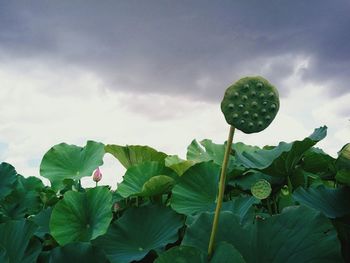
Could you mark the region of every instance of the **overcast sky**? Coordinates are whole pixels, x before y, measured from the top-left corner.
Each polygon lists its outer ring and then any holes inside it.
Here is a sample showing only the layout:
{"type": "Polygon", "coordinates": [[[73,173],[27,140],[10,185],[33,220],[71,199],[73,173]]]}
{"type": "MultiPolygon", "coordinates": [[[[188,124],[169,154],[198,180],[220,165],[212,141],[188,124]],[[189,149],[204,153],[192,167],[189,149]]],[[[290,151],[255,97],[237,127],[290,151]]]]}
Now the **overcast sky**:
{"type": "MultiPolygon", "coordinates": [[[[147,144],[157,149],[184,157],[187,145],[195,138],[199,140],[207,138],[223,144],[229,130],[219,107],[226,87],[245,75],[262,75],[277,87],[281,96],[280,112],[270,127],[260,133],[247,135],[237,131],[235,140],[251,144],[262,145],[301,139],[311,134],[314,128],[324,125],[329,126],[329,135],[319,146],[334,156],[341,146],[350,141],[350,0],[318,1],[283,1],[279,0],[261,1],[180,1],[155,0],[141,1],[20,1],[0,0],[0,160],[13,164],[24,176],[38,175],[41,158],[50,147],[61,142],[83,145],[90,139],[109,144],[147,144]]],[[[115,185],[123,173],[119,164],[110,156],[106,156],[103,183],[115,185]]]]}

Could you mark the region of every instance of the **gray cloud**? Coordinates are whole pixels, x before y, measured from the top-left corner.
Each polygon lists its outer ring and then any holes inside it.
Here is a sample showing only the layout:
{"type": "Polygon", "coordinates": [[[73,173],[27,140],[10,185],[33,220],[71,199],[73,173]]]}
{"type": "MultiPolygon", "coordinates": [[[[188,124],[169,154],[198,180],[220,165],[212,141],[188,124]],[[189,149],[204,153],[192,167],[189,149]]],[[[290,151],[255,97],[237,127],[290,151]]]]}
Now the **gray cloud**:
{"type": "Polygon", "coordinates": [[[253,1],[150,1],[32,1],[28,3],[12,1],[1,1],[0,6],[0,59],[25,58],[38,57],[45,61],[57,61],[79,66],[96,73],[104,79],[108,88],[127,92],[179,94],[205,100],[218,100],[222,95],[226,87],[243,74],[263,74],[279,87],[283,97],[288,95],[288,88],[283,86],[283,80],[293,73],[295,60],[299,56],[310,58],[310,66],[303,71],[303,78],[305,82],[328,84],[331,88],[329,95],[338,96],[349,92],[350,72],[350,5],[347,0],[321,1],[284,1],[274,0],[263,3],[257,0],[253,1]]]}

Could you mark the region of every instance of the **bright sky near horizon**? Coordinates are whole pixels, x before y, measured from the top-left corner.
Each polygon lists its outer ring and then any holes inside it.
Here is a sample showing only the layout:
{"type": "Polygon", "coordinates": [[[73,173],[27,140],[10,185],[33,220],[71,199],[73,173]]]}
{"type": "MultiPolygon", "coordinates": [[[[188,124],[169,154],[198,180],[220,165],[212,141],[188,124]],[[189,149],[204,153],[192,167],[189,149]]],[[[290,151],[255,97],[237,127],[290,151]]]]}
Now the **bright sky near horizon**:
{"type": "MultiPolygon", "coordinates": [[[[11,163],[23,176],[38,176],[41,158],[50,147],[61,142],[83,146],[89,139],[109,144],[148,145],[165,152],[185,157],[186,148],[192,140],[208,138],[217,143],[224,143],[229,129],[220,110],[220,103],[226,88],[239,78],[248,75],[262,75],[277,87],[281,96],[281,108],[274,122],[263,132],[250,135],[237,132],[234,140],[260,146],[301,139],[311,134],[314,129],[324,125],[328,126],[328,135],[318,146],[334,156],[344,144],[350,142],[350,2],[345,0],[323,1],[287,1],[273,0],[263,3],[259,1],[211,1],[207,0],[181,1],[138,1],[134,0],[124,1],[18,1],[0,0],[0,161],[11,163]]],[[[122,166],[112,157],[106,154],[102,183],[115,186],[123,174],[122,166]]],[[[94,184],[89,177],[83,181],[87,185],[94,184]]]]}

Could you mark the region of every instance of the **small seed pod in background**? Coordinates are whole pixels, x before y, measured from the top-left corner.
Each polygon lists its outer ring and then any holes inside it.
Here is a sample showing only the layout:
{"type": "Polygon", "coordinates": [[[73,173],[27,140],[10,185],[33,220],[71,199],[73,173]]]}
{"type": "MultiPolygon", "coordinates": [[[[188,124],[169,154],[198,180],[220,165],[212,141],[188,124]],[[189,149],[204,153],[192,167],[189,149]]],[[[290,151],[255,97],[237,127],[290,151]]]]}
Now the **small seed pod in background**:
{"type": "Polygon", "coordinates": [[[97,182],[96,183],[100,181],[102,178],[102,174],[99,168],[98,168],[94,171],[93,176],[93,181],[97,182]]]}
{"type": "Polygon", "coordinates": [[[221,109],[226,119],[227,123],[231,125],[245,133],[254,133],[259,132],[268,127],[275,117],[279,109],[279,95],[277,89],[273,86],[264,78],[258,76],[254,77],[246,77],[239,80],[229,87],[227,88],[221,105],[221,109]]]}

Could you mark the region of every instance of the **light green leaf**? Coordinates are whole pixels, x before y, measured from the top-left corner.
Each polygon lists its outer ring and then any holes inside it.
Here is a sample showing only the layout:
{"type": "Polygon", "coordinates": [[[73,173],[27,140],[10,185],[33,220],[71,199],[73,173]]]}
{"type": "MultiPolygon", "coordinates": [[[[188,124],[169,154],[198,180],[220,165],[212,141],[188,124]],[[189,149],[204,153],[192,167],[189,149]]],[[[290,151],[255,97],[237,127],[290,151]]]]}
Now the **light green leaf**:
{"type": "Polygon", "coordinates": [[[122,182],[118,184],[117,191],[121,196],[125,198],[131,196],[149,196],[160,193],[168,191],[172,186],[174,182],[170,181],[169,177],[175,179],[178,177],[172,170],[164,166],[164,164],[157,162],[146,162],[138,165],[133,166],[128,169],[125,174],[122,182]],[[150,190],[149,186],[154,187],[154,193],[150,190]],[[156,176],[163,176],[161,177],[157,177],[157,179],[151,179],[156,176]]]}
{"type": "Polygon", "coordinates": [[[115,158],[119,160],[122,165],[127,169],[135,165],[150,161],[154,161],[164,163],[164,161],[167,156],[164,152],[158,152],[158,151],[148,146],[132,145],[128,146],[112,145],[105,145],[105,152],[112,154],[115,158]]]}
{"type": "Polygon", "coordinates": [[[168,176],[163,175],[159,175],[151,178],[143,185],[140,195],[148,197],[163,194],[169,192],[175,184],[175,180],[168,176]]]}
{"type": "Polygon", "coordinates": [[[174,156],[167,156],[165,160],[165,165],[173,170],[180,176],[188,169],[195,164],[195,162],[190,160],[183,160],[176,155],[172,155],[174,156]]]}
{"type": "MultiPolygon", "coordinates": [[[[223,162],[225,151],[226,144],[216,144],[211,141],[212,140],[207,139],[200,141],[200,145],[196,140],[193,140],[187,149],[187,159],[198,163],[199,162],[203,162],[212,161],[216,164],[221,166],[223,162]]],[[[229,171],[234,165],[234,158],[231,154],[229,161],[229,165],[228,163],[229,171]]]]}

